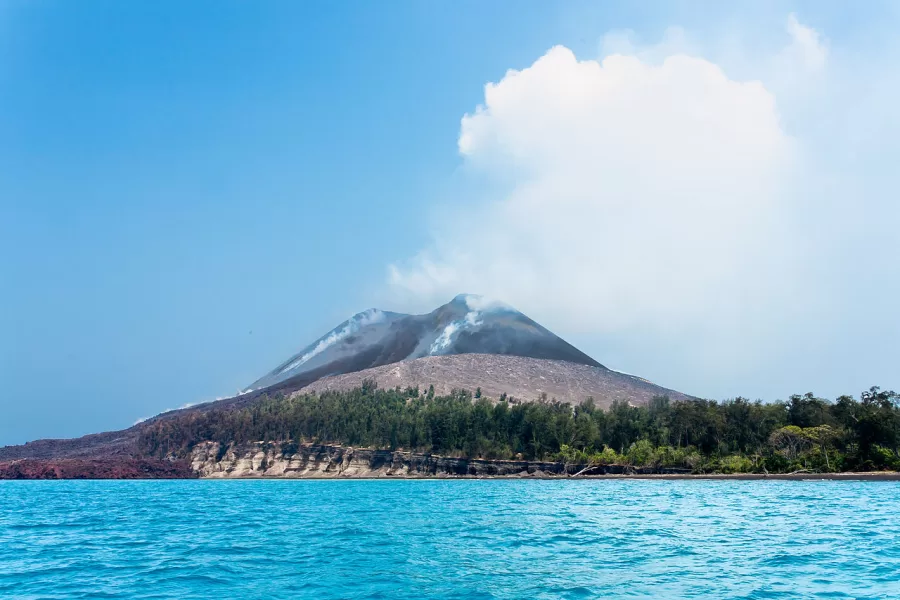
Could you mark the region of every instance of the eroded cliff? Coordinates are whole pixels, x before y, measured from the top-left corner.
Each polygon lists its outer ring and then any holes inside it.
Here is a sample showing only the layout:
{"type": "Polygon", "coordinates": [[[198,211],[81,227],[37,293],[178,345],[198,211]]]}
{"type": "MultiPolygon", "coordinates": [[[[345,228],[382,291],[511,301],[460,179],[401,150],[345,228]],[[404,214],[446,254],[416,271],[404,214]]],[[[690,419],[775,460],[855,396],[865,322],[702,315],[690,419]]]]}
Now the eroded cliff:
{"type": "MultiPolygon", "coordinates": [[[[579,472],[584,466],[553,462],[489,460],[446,457],[409,452],[345,447],[334,445],[261,442],[236,446],[223,446],[215,442],[205,442],[195,446],[190,457],[192,469],[202,477],[218,478],[267,477],[302,478],[441,477],[552,476],[568,476],[579,472]]],[[[629,467],[612,465],[590,469],[590,474],[624,474],[629,467]]]]}

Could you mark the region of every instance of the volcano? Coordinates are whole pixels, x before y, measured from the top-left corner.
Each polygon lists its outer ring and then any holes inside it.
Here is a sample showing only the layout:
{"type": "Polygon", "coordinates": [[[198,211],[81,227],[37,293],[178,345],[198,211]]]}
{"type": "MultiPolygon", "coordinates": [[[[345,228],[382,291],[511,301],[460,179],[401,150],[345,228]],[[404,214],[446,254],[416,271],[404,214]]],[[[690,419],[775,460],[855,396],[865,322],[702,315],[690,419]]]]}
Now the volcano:
{"type": "Polygon", "coordinates": [[[427,314],[413,315],[370,309],[354,315],[250,385],[244,393],[262,390],[274,391],[299,389],[323,377],[359,372],[370,368],[427,357],[467,354],[499,355],[561,361],[604,369],[601,364],[509,305],[472,294],[460,294],[448,303],[427,314]]]}
{"type": "MultiPolygon", "coordinates": [[[[462,294],[427,314],[411,315],[370,308],[353,316],[287,359],[234,397],[163,413],[121,431],[100,433],[69,440],[40,440],[23,445],[0,448],[0,460],[26,459],[85,459],[117,457],[134,459],[136,441],[147,426],[169,419],[190,418],[190,414],[229,410],[251,404],[264,397],[354,389],[372,381],[383,388],[432,388],[440,395],[462,388],[494,400],[505,398],[512,401],[555,400],[577,404],[591,397],[598,406],[607,407],[618,399],[634,405],[647,404],[654,396],[667,396],[672,400],[684,400],[690,396],[657,385],[642,378],[611,370],[509,305],[472,294],[462,294]]],[[[128,463],[126,471],[143,467],[128,463]]]]}

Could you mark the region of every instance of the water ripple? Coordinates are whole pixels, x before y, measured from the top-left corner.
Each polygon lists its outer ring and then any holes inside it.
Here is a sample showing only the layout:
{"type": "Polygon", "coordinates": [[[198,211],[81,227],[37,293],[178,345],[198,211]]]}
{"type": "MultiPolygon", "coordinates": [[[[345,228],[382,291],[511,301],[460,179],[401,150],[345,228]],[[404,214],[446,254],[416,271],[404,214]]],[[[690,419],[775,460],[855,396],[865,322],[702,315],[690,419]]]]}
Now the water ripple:
{"type": "Polygon", "coordinates": [[[213,597],[350,599],[661,598],[754,599],[789,598],[900,598],[900,484],[895,482],[597,481],[266,481],[114,481],[0,482],[0,597],[21,599],[70,598],[204,599],[213,597]]]}

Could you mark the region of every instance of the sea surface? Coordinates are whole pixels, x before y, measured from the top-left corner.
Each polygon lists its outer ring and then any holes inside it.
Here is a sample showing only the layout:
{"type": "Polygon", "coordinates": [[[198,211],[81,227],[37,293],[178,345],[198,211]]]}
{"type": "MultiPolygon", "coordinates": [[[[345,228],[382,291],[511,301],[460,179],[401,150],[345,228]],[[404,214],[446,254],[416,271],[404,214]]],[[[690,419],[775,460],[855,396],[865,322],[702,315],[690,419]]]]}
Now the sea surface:
{"type": "Polygon", "coordinates": [[[0,481],[0,598],[282,599],[419,598],[900,598],[900,482],[799,481],[713,481],[357,480],[353,481],[277,480],[186,481],[0,481]]]}

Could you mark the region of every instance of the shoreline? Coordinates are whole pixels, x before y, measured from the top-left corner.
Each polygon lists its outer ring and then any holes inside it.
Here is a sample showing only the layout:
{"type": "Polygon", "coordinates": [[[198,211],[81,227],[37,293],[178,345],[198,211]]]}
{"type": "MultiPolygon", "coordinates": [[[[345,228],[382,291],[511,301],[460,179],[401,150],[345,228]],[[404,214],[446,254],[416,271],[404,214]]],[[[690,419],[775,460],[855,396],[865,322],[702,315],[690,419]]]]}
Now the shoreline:
{"type": "Polygon", "coordinates": [[[272,442],[256,442],[237,446],[206,442],[195,447],[190,456],[178,459],[119,457],[100,458],[24,459],[0,462],[0,480],[117,480],[140,479],[291,479],[336,480],[368,479],[375,480],[467,480],[471,479],[538,480],[630,480],[667,481],[686,480],[721,481],[900,481],[900,471],[877,471],[762,473],[693,473],[688,469],[668,467],[635,467],[625,464],[589,465],[542,461],[474,459],[421,454],[410,452],[316,444],[290,445],[272,442]]]}
{"type": "Polygon", "coordinates": [[[551,475],[364,475],[332,475],[277,476],[267,475],[168,477],[29,477],[6,478],[0,477],[0,481],[180,481],[194,480],[211,481],[276,481],[401,481],[405,480],[424,481],[520,480],[525,481],[626,481],[630,480],[657,481],[834,481],[891,482],[900,481],[900,472],[857,472],[853,473],[753,474],[613,474],[579,476],[551,475]]]}
{"type": "Polygon", "coordinates": [[[243,481],[254,480],[288,480],[297,481],[304,480],[327,481],[378,480],[392,481],[411,480],[452,481],[475,480],[524,480],[557,481],[652,480],[672,481],[679,480],[691,480],[726,481],[730,480],[745,481],[900,481],[900,472],[884,472],[811,473],[789,474],[635,474],[631,475],[617,474],[575,476],[551,475],[389,475],[353,475],[265,476],[201,476],[199,480],[243,481]]]}

